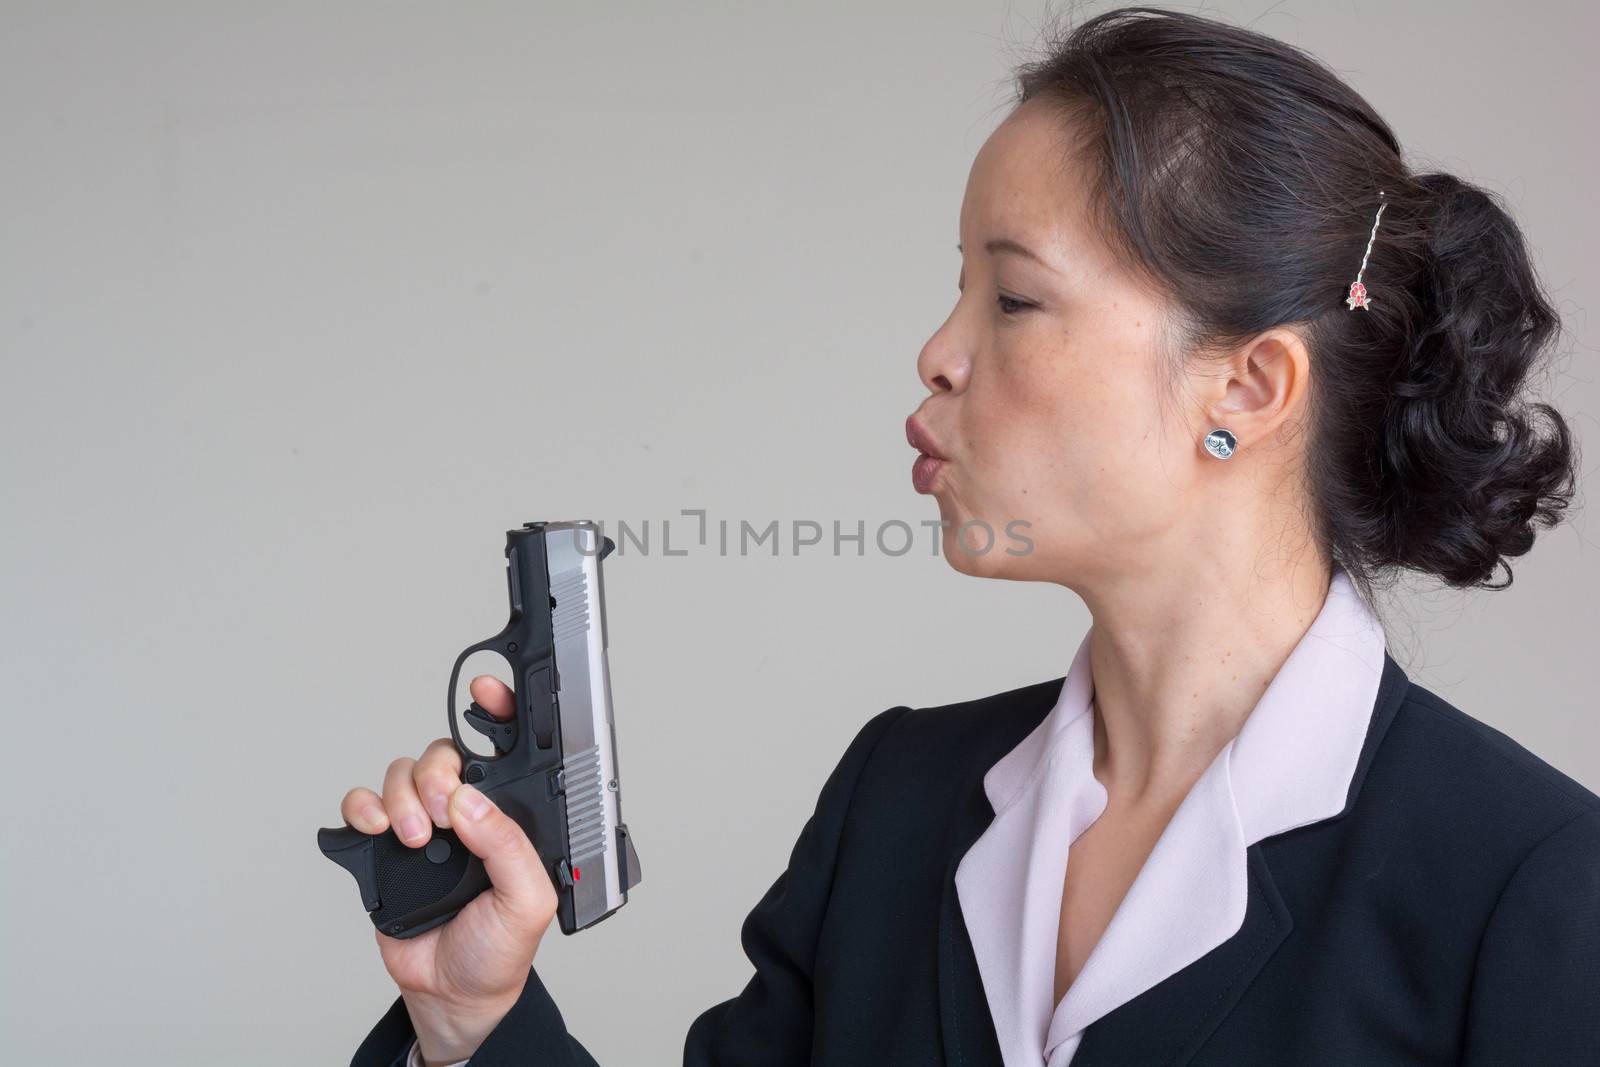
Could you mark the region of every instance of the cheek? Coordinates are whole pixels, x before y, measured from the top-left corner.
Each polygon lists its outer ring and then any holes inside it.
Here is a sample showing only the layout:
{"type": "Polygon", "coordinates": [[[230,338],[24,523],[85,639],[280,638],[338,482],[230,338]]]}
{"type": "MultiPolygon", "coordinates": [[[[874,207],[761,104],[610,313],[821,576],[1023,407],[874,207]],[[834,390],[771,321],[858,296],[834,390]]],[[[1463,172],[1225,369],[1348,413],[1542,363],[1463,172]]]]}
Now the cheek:
{"type": "Polygon", "coordinates": [[[1182,459],[1172,453],[1181,445],[1162,424],[1164,410],[1155,390],[1154,368],[1112,341],[1096,349],[1071,345],[995,361],[988,376],[975,374],[965,408],[971,420],[962,438],[971,443],[974,461],[973,509],[990,517],[1021,518],[1054,528],[1090,526],[1105,536],[1137,536],[1139,530],[1166,524],[1158,513],[1170,505],[1182,459]]]}
{"type": "Polygon", "coordinates": [[[1081,482],[1083,464],[1094,461],[1089,439],[1096,411],[1104,411],[1108,383],[1101,376],[1083,372],[1084,362],[1070,350],[1047,350],[1035,345],[1030,353],[1010,353],[994,362],[988,375],[974,375],[969,406],[975,424],[969,428],[991,494],[1009,499],[1057,492],[1064,485],[1081,482]]]}

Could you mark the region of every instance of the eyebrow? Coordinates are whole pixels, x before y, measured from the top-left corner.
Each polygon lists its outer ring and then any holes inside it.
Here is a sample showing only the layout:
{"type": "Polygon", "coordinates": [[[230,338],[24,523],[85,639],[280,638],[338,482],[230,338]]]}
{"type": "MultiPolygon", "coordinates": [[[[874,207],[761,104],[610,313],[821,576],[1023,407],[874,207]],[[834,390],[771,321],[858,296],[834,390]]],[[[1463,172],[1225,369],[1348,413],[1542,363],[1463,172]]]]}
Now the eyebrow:
{"type": "MultiPolygon", "coordinates": [[[[1041,257],[1030,249],[1018,242],[1009,238],[1000,237],[988,239],[983,247],[992,255],[1005,252],[1023,256],[1030,259],[1051,270],[1056,270],[1041,257]]],[[[962,246],[959,242],[956,247],[959,253],[965,254],[962,246]]]]}

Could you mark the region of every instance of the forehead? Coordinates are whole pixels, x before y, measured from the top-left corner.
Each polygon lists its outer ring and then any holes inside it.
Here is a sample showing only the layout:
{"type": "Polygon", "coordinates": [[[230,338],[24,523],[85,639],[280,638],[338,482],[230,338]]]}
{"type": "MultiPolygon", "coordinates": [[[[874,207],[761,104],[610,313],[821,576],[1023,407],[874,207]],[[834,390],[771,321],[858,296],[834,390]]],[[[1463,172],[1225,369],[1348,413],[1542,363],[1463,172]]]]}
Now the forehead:
{"type": "Polygon", "coordinates": [[[1005,235],[1021,240],[1062,264],[1082,259],[1092,242],[1088,230],[1088,173],[1074,142],[1074,128],[1065,114],[1037,97],[1019,106],[992,133],[974,159],[962,205],[960,223],[964,242],[970,234],[979,247],[989,237],[1005,235]]]}

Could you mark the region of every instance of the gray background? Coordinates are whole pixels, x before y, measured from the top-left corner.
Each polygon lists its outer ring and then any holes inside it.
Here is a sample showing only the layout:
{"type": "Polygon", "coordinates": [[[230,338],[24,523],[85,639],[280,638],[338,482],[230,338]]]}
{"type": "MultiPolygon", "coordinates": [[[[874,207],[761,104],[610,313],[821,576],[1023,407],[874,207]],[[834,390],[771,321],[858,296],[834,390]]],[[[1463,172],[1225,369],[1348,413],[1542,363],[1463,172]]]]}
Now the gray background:
{"type": "MultiPolygon", "coordinates": [[[[911,491],[901,422],[923,397],[914,359],[957,297],[957,213],[971,157],[1005,111],[1010,65],[1031,53],[1040,8],[1011,2],[828,5],[4,4],[0,27],[4,239],[0,243],[0,456],[6,500],[0,546],[0,678],[7,715],[0,1047],[10,1063],[342,1064],[394,996],[350,880],[313,847],[344,793],[444,732],[443,687],[456,652],[504,624],[503,531],[533,518],[660,522],[699,507],[715,522],[936,520],[934,504],[911,491]]],[[[863,720],[888,706],[956,701],[1063,674],[1089,618],[1063,588],[967,580],[932,554],[926,532],[911,554],[719,555],[713,547],[612,558],[606,568],[625,816],[637,839],[645,879],[626,909],[581,937],[548,936],[538,962],[572,1029],[605,1064],[676,1063],[689,1020],[748,980],[738,924],[779,872],[825,776],[863,720]]],[[[1509,197],[1571,332],[1548,393],[1591,440],[1597,404],[1590,323],[1600,234],[1593,209],[1596,13],[1590,4],[1295,2],[1207,5],[1325,57],[1390,118],[1418,166],[1450,168],[1509,197]]],[[[1599,559],[1581,513],[1517,565],[1515,587],[1497,595],[1415,587],[1387,605],[1393,651],[1414,677],[1592,787],[1600,786],[1592,665],[1599,559]]]]}

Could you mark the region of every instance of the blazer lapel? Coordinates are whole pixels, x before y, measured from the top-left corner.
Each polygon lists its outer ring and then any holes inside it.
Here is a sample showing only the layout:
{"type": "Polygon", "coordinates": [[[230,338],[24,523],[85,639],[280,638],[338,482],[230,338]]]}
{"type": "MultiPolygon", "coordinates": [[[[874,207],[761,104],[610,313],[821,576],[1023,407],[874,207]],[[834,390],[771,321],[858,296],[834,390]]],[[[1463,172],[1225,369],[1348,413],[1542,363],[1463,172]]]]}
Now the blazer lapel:
{"type": "Polygon", "coordinates": [[[947,1063],[952,1067],[1004,1067],[994,1021],[987,1002],[975,955],[961,911],[954,879],[961,859],[989,826],[995,814],[979,783],[974,781],[959,804],[952,830],[952,853],[943,873],[936,953],[941,1022],[947,1063]]]}
{"type": "MultiPolygon", "coordinates": [[[[1287,935],[1293,923],[1259,848],[1248,849],[1248,898],[1243,924],[1235,935],[1186,968],[1091,1024],[1072,1060],[1073,1067],[1110,1067],[1131,1063],[1181,1063],[1199,1047],[1287,935]]],[[[954,852],[943,878],[937,951],[940,1007],[948,1063],[955,1067],[1004,1067],[999,1038],[961,909],[954,876],[961,860],[995,817],[980,789],[958,816],[954,852]]]]}
{"type": "Polygon", "coordinates": [[[1244,992],[1293,927],[1293,922],[1259,846],[1247,849],[1247,909],[1240,930],[1199,959],[1087,1026],[1072,1062],[1072,1067],[1110,1067],[1127,1064],[1175,1065],[1187,1062],[1236,1004],[1244,992]]]}
{"type": "MultiPolygon", "coordinates": [[[[995,824],[995,803],[985,782],[997,769],[1007,786],[1025,776],[1042,750],[1041,725],[1064,693],[1065,677],[1018,689],[982,709],[980,734],[966,740],[968,761],[954,784],[955,801],[949,829],[947,859],[942,872],[936,954],[941,1021],[947,1062],[955,1067],[1005,1067],[995,1024],[961,905],[956,878],[963,859],[995,824]]],[[[1026,848],[1019,847],[1012,855],[996,855],[996,860],[1025,868],[1029,861],[1026,848]]],[[[1078,653],[1087,655],[1087,638],[1078,653]]]]}
{"type": "MultiPolygon", "coordinates": [[[[1191,964],[1087,1026],[1071,1067],[1112,1067],[1127,1063],[1180,1066],[1190,1060],[1232,1009],[1293,928],[1293,917],[1278,889],[1261,842],[1247,848],[1247,906],[1243,924],[1237,933],[1191,964]]],[[[1286,832],[1307,832],[1349,814],[1379,746],[1409,686],[1407,675],[1386,650],[1377,697],[1343,810],[1321,821],[1286,832]]]]}
{"type": "MultiPolygon", "coordinates": [[[[1072,1060],[1072,1067],[1109,1067],[1129,1063],[1184,1065],[1199,1049],[1238,1001],[1293,928],[1293,918],[1276,884],[1260,843],[1247,847],[1245,914],[1239,931],[1201,957],[1088,1025],[1072,1060]]],[[[937,951],[940,1008],[947,1062],[954,1067],[1004,1067],[999,1040],[963,915],[955,879],[961,861],[995,820],[995,811],[978,779],[966,786],[952,821],[951,850],[942,878],[937,951]]],[[[1341,817],[1351,810],[1378,747],[1404,697],[1409,679],[1387,651],[1374,710],[1342,811],[1312,827],[1341,817]]]]}

